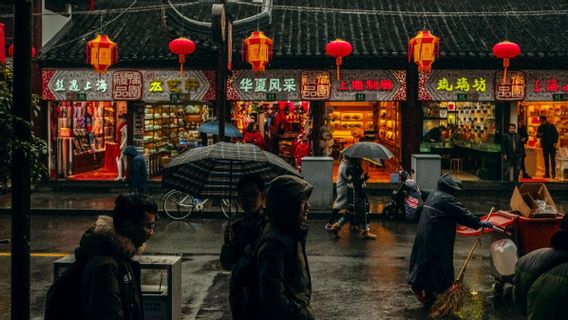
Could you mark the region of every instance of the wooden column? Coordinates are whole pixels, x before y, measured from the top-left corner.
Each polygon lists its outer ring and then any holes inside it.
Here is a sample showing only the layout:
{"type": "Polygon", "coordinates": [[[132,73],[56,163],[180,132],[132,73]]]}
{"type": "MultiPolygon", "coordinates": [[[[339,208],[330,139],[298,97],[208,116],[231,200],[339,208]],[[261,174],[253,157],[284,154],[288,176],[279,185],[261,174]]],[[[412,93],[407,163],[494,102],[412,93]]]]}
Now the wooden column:
{"type": "Polygon", "coordinates": [[[402,158],[401,160],[405,169],[410,171],[411,163],[411,155],[419,152],[422,134],[423,118],[423,111],[420,103],[418,99],[418,74],[417,65],[410,63],[407,69],[406,81],[407,91],[407,100],[401,103],[400,109],[401,115],[401,144],[402,158]]]}
{"type": "Polygon", "coordinates": [[[325,112],[325,101],[312,101],[310,104],[311,109],[312,123],[312,130],[311,139],[313,147],[313,156],[322,156],[323,152],[322,148],[320,146],[321,132],[321,128],[323,125],[323,116],[325,112]]]}

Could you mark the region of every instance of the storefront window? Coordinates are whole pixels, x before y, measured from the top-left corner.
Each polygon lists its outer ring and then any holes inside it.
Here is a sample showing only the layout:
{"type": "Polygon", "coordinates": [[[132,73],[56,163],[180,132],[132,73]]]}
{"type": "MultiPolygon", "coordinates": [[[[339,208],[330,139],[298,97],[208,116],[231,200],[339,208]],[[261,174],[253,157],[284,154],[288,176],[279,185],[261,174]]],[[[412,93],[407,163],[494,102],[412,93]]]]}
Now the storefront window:
{"type": "Polygon", "coordinates": [[[491,102],[445,102],[423,102],[423,112],[424,116],[423,127],[423,142],[420,148],[422,153],[434,153],[442,155],[442,171],[449,172],[463,180],[501,180],[500,163],[501,149],[495,138],[496,134],[496,111],[495,104],[491,102]]]}
{"type": "Polygon", "coordinates": [[[526,152],[525,165],[528,174],[534,178],[542,178],[545,174],[545,165],[541,137],[538,137],[538,128],[541,124],[540,117],[545,116],[548,122],[556,127],[558,134],[558,142],[556,146],[557,150],[555,158],[555,170],[550,169],[550,174],[556,173],[556,176],[550,176],[550,179],[568,179],[568,103],[564,102],[524,102],[519,104],[519,126],[526,128],[528,139],[526,147],[526,152]]]}

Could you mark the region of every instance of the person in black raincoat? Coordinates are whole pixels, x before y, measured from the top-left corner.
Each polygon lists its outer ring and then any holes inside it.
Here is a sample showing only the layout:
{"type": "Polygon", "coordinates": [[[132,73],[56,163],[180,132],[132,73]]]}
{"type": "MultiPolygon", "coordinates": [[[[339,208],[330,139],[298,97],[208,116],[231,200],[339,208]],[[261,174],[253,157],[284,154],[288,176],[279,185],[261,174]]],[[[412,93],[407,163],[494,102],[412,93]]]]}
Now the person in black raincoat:
{"type": "Polygon", "coordinates": [[[144,158],[133,146],[127,146],[124,151],[124,155],[128,157],[130,161],[130,166],[128,171],[128,175],[127,181],[129,188],[129,192],[147,193],[147,189],[148,177],[146,165],[144,158]]]}
{"type": "Polygon", "coordinates": [[[456,226],[458,223],[477,230],[482,227],[493,227],[487,222],[480,222],[479,218],[475,216],[454,197],[454,192],[461,189],[459,185],[451,176],[446,174],[438,180],[437,189],[429,195],[423,207],[419,222],[410,260],[408,283],[416,297],[421,302],[427,304],[432,303],[436,297],[450,287],[454,279],[453,254],[456,230],[456,226]]]}

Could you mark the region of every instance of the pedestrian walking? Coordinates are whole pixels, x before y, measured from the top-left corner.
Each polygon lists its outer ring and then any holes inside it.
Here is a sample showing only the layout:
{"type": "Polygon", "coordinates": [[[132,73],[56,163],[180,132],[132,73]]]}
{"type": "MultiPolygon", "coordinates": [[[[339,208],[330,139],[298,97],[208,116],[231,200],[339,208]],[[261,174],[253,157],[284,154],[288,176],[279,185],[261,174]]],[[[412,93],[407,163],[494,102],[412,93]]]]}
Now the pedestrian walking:
{"type": "MultiPolygon", "coordinates": [[[[242,216],[232,221],[225,229],[224,240],[219,259],[222,267],[226,270],[231,270],[236,263],[245,255],[245,250],[254,246],[260,237],[267,222],[267,218],[262,209],[265,193],[264,182],[258,175],[243,175],[239,181],[237,187],[239,204],[244,212],[242,216]]],[[[241,319],[246,319],[247,315],[243,309],[243,301],[234,282],[230,281],[229,300],[231,308],[232,318],[236,320],[241,319]]]]}
{"type": "Polygon", "coordinates": [[[411,290],[419,301],[425,304],[433,303],[437,295],[448,289],[454,280],[453,253],[457,223],[477,230],[482,227],[493,228],[489,222],[480,222],[479,218],[475,216],[454,197],[454,192],[461,189],[459,185],[450,175],[446,174],[439,178],[436,189],[430,193],[423,207],[418,225],[410,259],[408,282],[411,286],[411,290]]]}
{"type": "Polygon", "coordinates": [[[127,146],[124,150],[124,154],[129,160],[129,169],[127,175],[127,183],[129,187],[129,192],[146,193],[147,191],[148,177],[148,173],[145,160],[143,156],[132,146],[127,146]]]}
{"type": "MultiPolygon", "coordinates": [[[[349,164],[346,169],[347,182],[347,200],[351,213],[351,219],[352,227],[358,231],[363,239],[372,240],[376,240],[376,235],[370,232],[370,216],[368,199],[366,193],[366,183],[368,176],[363,170],[361,164],[361,159],[355,158],[349,158],[349,164]]],[[[342,217],[330,227],[330,230],[336,233],[339,233],[344,224],[348,221],[347,217],[342,217]]]]}
{"type": "Polygon", "coordinates": [[[114,181],[125,180],[124,171],[126,165],[125,163],[126,159],[123,157],[124,151],[127,145],[127,134],[128,130],[127,121],[127,115],[128,114],[124,113],[118,116],[119,120],[120,120],[118,125],[116,138],[117,144],[119,148],[119,154],[116,158],[117,170],[117,176],[114,181]]]}
{"type": "Polygon", "coordinates": [[[537,133],[537,137],[540,138],[541,147],[542,147],[545,165],[545,174],[544,178],[550,178],[550,167],[552,167],[552,177],[555,178],[556,176],[556,145],[558,142],[558,133],[557,129],[553,123],[549,123],[546,116],[540,116],[540,122],[541,124],[538,128],[537,133]]]}
{"type": "Polygon", "coordinates": [[[513,298],[523,314],[528,315],[528,319],[564,319],[566,316],[566,303],[568,300],[568,215],[564,217],[559,231],[552,236],[551,243],[552,248],[544,248],[533,251],[522,257],[518,260],[515,270],[513,293],[513,298]]]}
{"type": "Polygon", "coordinates": [[[349,163],[349,159],[346,155],[342,155],[338,169],[336,184],[336,198],[334,202],[331,215],[327,223],[324,227],[327,231],[332,231],[332,227],[335,222],[340,218],[339,213],[341,209],[346,209],[348,198],[349,189],[347,185],[348,184],[347,169],[349,163]]]}
{"type": "Polygon", "coordinates": [[[528,140],[528,133],[527,129],[525,125],[521,123],[518,128],[518,133],[521,139],[522,145],[521,144],[522,149],[521,166],[522,177],[525,179],[532,179],[532,177],[527,173],[525,163],[526,156],[525,145],[527,144],[528,140]]]}
{"type": "Polygon", "coordinates": [[[80,294],[82,302],[83,318],[88,320],[113,319],[144,320],[142,298],[140,287],[140,277],[141,273],[140,264],[131,258],[135,255],[143,252],[145,242],[154,234],[154,225],[156,221],[157,207],[156,202],[146,195],[131,194],[117,196],[112,216],[98,216],[94,226],[87,230],[80,241],[80,246],[75,251],[75,257],[77,261],[86,261],[82,279],[80,294]]]}
{"type": "Polygon", "coordinates": [[[523,144],[520,136],[516,132],[516,124],[509,124],[508,131],[503,137],[501,148],[502,146],[503,159],[505,162],[505,168],[504,173],[505,180],[509,181],[510,171],[513,170],[513,182],[518,183],[519,172],[522,158],[524,158],[524,151],[523,144]]]}
{"type": "Polygon", "coordinates": [[[307,219],[310,206],[308,201],[313,188],[309,183],[297,177],[284,175],[277,178],[272,181],[268,189],[266,199],[266,208],[269,221],[264,231],[261,239],[262,243],[258,252],[258,266],[260,311],[264,314],[257,319],[296,319],[309,320],[315,318],[310,304],[312,291],[311,278],[306,251],[306,239],[308,230],[307,219]]]}

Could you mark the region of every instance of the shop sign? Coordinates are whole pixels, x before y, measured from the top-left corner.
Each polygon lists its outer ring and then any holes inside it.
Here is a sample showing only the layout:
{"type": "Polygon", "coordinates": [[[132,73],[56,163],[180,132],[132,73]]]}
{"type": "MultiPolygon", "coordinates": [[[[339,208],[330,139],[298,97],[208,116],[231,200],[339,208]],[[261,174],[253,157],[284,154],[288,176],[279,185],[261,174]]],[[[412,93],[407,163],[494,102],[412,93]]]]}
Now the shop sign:
{"type": "Polygon", "coordinates": [[[404,71],[382,70],[343,70],[341,76],[340,80],[333,79],[332,84],[332,93],[329,100],[336,101],[393,101],[406,99],[406,74],[404,71]]]}
{"type": "Polygon", "coordinates": [[[419,100],[430,101],[494,101],[494,91],[493,93],[495,75],[495,71],[479,70],[434,70],[430,73],[419,73],[419,100]]]}
{"type": "Polygon", "coordinates": [[[180,76],[179,71],[169,70],[142,70],[143,82],[143,99],[146,101],[168,101],[172,102],[185,101],[202,101],[213,100],[215,95],[214,76],[213,72],[196,71],[192,70],[188,71],[184,71],[183,80],[180,76]]]}
{"type": "Polygon", "coordinates": [[[503,72],[500,71],[495,74],[495,79],[496,89],[495,87],[496,100],[507,101],[512,101],[523,100],[525,96],[525,76],[524,72],[518,71],[509,71],[507,74],[506,82],[502,84],[503,76],[503,72]]]}
{"type": "Polygon", "coordinates": [[[330,72],[326,71],[303,71],[301,78],[301,90],[302,100],[328,100],[330,96],[331,90],[331,77],[330,72]]]}
{"type": "Polygon", "coordinates": [[[235,71],[228,81],[227,96],[227,100],[243,100],[262,101],[271,98],[276,98],[268,100],[301,100],[300,89],[300,85],[301,71],[297,70],[267,70],[261,74],[256,74],[249,70],[235,71]]]}
{"type": "Polygon", "coordinates": [[[568,94],[553,94],[553,101],[564,101],[568,100],[568,94]]]}
{"type": "Polygon", "coordinates": [[[568,94],[568,71],[556,71],[525,71],[526,77],[526,95],[525,100],[530,101],[563,101],[568,94]],[[562,100],[554,100],[555,97],[562,100]]]}
{"type": "Polygon", "coordinates": [[[113,98],[116,100],[140,100],[142,97],[142,73],[138,71],[128,70],[121,70],[119,71],[114,71],[112,74],[112,88],[113,98]]]}
{"type": "Polygon", "coordinates": [[[90,70],[72,70],[68,69],[56,70],[51,70],[47,69],[42,71],[42,97],[47,100],[66,100],[70,97],[76,98],[72,100],[78,100],[79,95],[86,100],[113,100],[111,83],[112,83],[111,71],[102,75],[90,70]]]}

